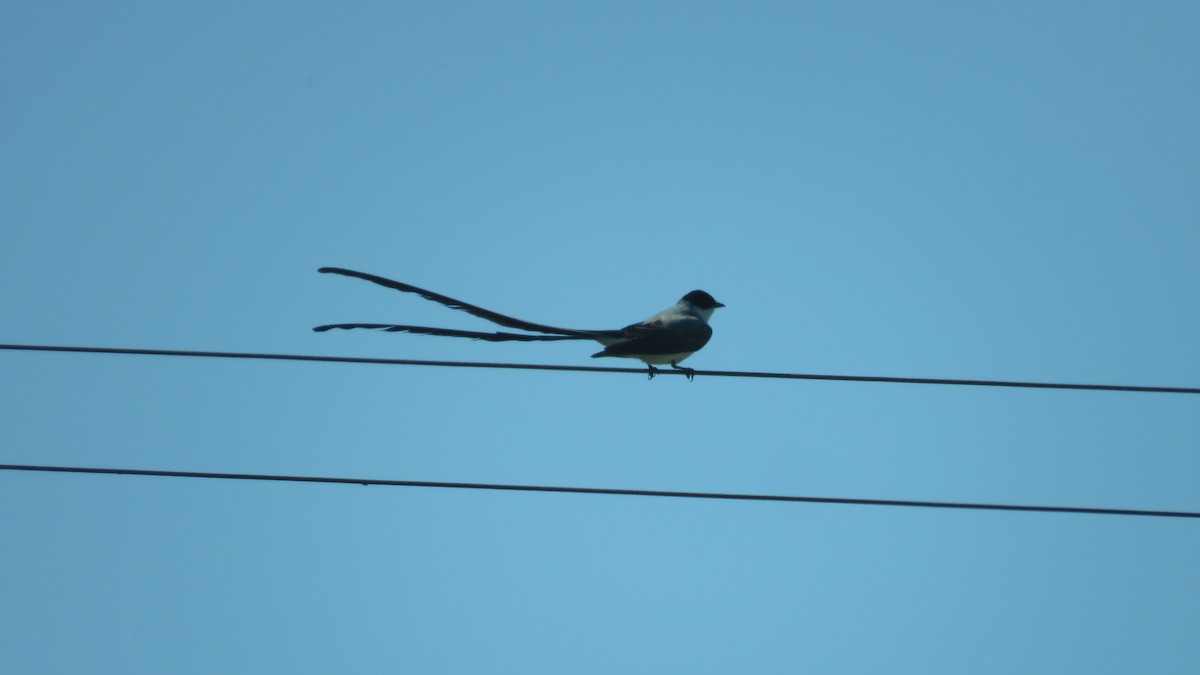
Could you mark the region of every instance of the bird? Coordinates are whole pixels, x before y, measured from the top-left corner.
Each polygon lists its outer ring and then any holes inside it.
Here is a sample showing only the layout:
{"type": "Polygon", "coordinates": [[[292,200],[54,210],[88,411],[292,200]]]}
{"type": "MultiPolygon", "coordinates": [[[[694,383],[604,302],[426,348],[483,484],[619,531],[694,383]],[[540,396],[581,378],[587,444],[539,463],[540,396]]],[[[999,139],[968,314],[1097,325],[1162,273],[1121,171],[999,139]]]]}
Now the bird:
{"type": "Polygon", "coordinates": [[[670,364],[671,368],[683,372],[691,381],[695,373],[694,369],[680,366],[681,362],[706,345],[713,332],[708,323],[715,309],[725,306],[703,290],[694,290],[686,294],[675,304],[639,322],[614,330],[587,330],[562,328],[525,321],[408,284],[372,274],[336,267],[320,267],[317,272],[358,278],[392,289],[417,295],[450,308],[463,311],[501,326],[540,334],[497,332],[482,332],[409,325],[366,323],[327,324],[313,328],[317,333],[337,329],[370,329],[393,332],[467,338],[494,342],[523,341],[594,340],[605,347],[592,358],[611,357],[640,359],[647,367],[649,380],[659,372],[655,365],[670,364]]]}

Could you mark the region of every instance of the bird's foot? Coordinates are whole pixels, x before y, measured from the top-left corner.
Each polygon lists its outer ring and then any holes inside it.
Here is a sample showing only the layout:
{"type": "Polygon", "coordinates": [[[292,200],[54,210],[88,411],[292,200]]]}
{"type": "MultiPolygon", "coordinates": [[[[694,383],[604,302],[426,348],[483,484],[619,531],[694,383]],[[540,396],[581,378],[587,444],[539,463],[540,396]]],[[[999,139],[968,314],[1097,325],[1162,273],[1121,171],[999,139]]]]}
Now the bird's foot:
{"type": "Polygon", "coordinates": [[[648,370],[648,380],[652,380],[659,370],[652,365],[647,364],[648,370]]]}
{"type": "Polygon", "coordinates": [[[673,369],[683,371],[686,377],[689,381],[693,380],[695,372],[694,369],[686,367],[680,366],[673,360],[670,364],[673,369]]]}

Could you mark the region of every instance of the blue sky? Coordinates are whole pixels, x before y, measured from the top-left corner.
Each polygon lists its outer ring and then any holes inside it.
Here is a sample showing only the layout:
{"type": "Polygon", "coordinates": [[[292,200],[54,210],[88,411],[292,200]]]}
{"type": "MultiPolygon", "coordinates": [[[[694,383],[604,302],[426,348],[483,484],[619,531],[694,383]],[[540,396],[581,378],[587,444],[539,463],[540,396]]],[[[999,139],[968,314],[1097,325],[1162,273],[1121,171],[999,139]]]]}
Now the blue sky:
{"type": "MultiPolygon", "coordinates": [[[[314,270],[328,264],[389,276],[533,321],[589,328],[621,327],[701,287],[729,306],[715,314],[713,341],[687,365],[709,369],[1199,386],[1200,186],[1200,8],[1194,3],[217,3],[42,3],[0,6],[0,342],[594,365],[580,343],[496,344],[361,332],[311,333],[319,323],[378,321],[478,329],[487,324],[414,297],[314,270]]],[[[1191,673],[1200,657],[1200,546],[1195,522],[1157,519],[117,477],[0,473],[0,667],[17,673],[322,672],[1191,673]]],[[[0,462],[1182,510],[1200,510],[1200,400],[1185,396],[671,377],[0,352],[0,462]]]]}

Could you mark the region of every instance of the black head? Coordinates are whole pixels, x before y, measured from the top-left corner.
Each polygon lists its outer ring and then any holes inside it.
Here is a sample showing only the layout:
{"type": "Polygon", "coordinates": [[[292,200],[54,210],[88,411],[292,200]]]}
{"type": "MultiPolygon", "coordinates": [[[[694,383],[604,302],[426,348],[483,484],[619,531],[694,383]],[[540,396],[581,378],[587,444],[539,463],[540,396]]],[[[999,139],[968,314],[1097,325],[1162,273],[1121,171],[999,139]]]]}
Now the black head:
{"type": "Polygon", "coordinates": [[[700,309],[713,309],[726,306],[715,300],[711,295],[704,291],[700,290],[694,290],[685,295],[681,300],[688,302],[700,309]]]}

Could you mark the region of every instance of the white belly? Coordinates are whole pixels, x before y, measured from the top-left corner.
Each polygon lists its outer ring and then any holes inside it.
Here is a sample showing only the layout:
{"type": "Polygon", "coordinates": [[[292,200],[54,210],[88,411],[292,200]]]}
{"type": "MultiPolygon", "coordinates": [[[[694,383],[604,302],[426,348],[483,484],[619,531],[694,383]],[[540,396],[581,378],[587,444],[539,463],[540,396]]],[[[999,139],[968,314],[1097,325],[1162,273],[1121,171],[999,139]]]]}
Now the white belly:
{"type": "Polygon", "coordinates": [[[629,355],[629,358],[636,358],[649,365],[664,365],[673,363],[679,363],[693,354],[695,352],[680,352],[682,353],[668,354],[644,355],[629,355]]]}

